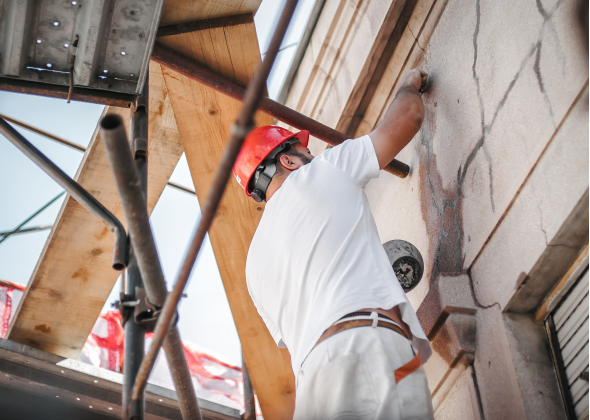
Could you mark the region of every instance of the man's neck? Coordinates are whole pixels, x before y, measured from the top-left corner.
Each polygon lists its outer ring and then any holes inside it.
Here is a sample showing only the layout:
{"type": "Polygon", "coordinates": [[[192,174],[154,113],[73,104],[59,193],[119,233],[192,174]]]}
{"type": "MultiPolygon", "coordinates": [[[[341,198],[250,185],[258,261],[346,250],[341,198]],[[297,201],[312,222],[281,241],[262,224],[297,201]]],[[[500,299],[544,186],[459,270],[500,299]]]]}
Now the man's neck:
{"type": "Polygon", "coordinates": [[[281,187],[285,180],[291,172],[292,171],[287,171],[283,171],[280,175],[275,175],[272,179],[267,189],[266,194],[266,201],[268,202],[272,197],[277,190],[281,187]]]}

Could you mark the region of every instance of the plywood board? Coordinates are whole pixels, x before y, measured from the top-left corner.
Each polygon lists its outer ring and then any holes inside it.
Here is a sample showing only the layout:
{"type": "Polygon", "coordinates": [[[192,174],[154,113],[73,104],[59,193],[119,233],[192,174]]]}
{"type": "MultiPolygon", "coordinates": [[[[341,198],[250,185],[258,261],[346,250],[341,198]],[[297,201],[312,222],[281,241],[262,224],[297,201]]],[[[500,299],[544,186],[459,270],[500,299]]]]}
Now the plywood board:
{"type": "MultiPolygon", "coordinates": [[[[210,238],[241,342],[244,356],[265,419],[291,419],[294,411],[295,385],[288,352],[277,347],[256,310],[248,293],[245,280],[245,265],[248,248],[263,211],[263,205],[248,198],[232,178],[229,183],[210,232],[210,238]]],[[[239,102],[163,67],[163,72],[197,195],[202,206],[205,201],[224,148],[230,136],[230,128],[242,107],[239,102]]],[[[178,53],[243,86],[247,83],[261,59],[253,23],[225,28],[220,28],[166,37],[159,42],[178,53]]],[[[259,112],[256,117],[256,125],[271,125],[274,119],[259,112]]]]}
{"type": "MultiPolygon", "coordinates": [[[[62,207],[19,306],[7,337],[11,340],[65,357],[77,358],[119,274],[111,268],[111,262],[114,238],[107,228],[94,216],[68,195],[62,207]]],[[[150,63],[149,136],[149,171],[148,208],[151,213],[182,153],[182,147],[159,64],[150,63]]],[[[125,224],[115,184],[98,131],[96,130],[83,158],[75,179],[125,224]]],[[[120,114],[128,128],[130,113],[128,109],[107,107],[104,112],[120,114]]]]}
{"type": "Polygon", "coordinates": [[[185,0],[166,0],[162,13],[160,22],[160,26],[163,26],[192,21],[208,19],[223,16],[227,16],[248,13],[255,13],[260,5],[261,0],[185,0]]]}

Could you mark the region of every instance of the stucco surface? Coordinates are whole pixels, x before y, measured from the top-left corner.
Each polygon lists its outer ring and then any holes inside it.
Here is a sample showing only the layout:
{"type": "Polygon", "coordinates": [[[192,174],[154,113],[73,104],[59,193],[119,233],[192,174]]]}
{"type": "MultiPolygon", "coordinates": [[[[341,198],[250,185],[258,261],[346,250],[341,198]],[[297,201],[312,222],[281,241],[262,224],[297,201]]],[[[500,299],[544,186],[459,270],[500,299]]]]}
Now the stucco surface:
{"type": "MultiPolygon", "coordinates": [[[[570,214],[588,187],[588,91],[586,87],[583,92],[551,142],[530,177],[525,184],[479,258],[474,263],[471,271],[475,291],[481,305],[490,305],[497,302],[503,309],[516,290],[518,284],[531,270],[540,256],[548,245],[560,248],[573,248],[574,255],[579,249],[580,241],[575,234],[561,240],[556,243],[552,242],[565,218],[570,214]]],[[[585,238],[581,242],[587,242],[587,229],[580,225],[580,232],[585,238]]]]}
{"type": "Polygon", "coordinates": [[[480,420],[479,411],[478,413],[477,407],[473,407],[474,397],[471,393],[470,381],[471,369],[467,369],[455,383],[453,387],[439,408],[435,412],[435,420],[455,420],[459,419],[464,420],[480,420]]]}
{"type": "MultiPolygon", "coordinates": [[[[542,1],[525,1],[449,0],[425,50],[420,66],[431,75],[431,87],[423,96],[426,108],[425,122],[419,133],[400,155],[398,159],[411,164],[411,175],[403,181],[385,173],[368,185],[366,191],[383,242],[396,238],[406,239],[418,246],[426,261],[425,282],[408,295],[417,308],[428,291],[428,283],[438,276],[463,272],[471,266],[519,193],[525,181],[552,141],[569,141],[560,159],[570,163],[569,176],[585,180],[563,190],[553,179],[565,163],[554,165],[550,162],[543,170],[546,174],[540,185],[551,185],[535,197],[550,203],[557,195],[563,203],[543,214],[543,228],[548,233],[560,225],[575,194],[579,197],[587,184],[588,126],[582,123],[587,107],[570,116],[570,110],[583,90],[588,78],[586,54],[580,41],[581,33],[573,21],[575,0],[542,1]],[[567,154],[577,150],[578,157],[567,154]]],[[[514,248],[533,257],[539,253],[533,248],[546,246],[545,233],[540,228],[541,217],[532,190],[520,198],[528,207],[522,214],[519,229],[523,230],[522,243],[515,243],[514,248]]],[[[509,278],[506,285],[487,284],[488,289],[505,288],[513,293],[517,275],[509,278]]]]}

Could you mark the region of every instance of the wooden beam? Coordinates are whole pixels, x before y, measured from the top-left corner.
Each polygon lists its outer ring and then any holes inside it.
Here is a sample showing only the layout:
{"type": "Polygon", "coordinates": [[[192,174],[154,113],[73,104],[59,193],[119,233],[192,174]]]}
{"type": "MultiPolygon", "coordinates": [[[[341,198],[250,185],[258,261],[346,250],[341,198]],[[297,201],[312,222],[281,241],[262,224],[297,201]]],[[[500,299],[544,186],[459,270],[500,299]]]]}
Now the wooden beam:
{"type": "MultiPolygon", "coordinates": [[[[111,268],[111,257],[114,240],[110,232],[97,218],[69,196],[64,202],[19,306],[7,335],[8,339],[65,357],[77,358],[119,274],[111,268]]],[[[182,148],[159,64],[150,63],[149,124],[150,141],[149,146],[150,165],[149,170],[148,208],[151,213],[182,153],[182,148]]],[[[125,224],[112,175],[99,134],[96,130],[76,175],[75,179],[125,224]]],[[[104,113],[116,113],[122,116],[125,122],[129,123],[130,109],[106,107],[104,113]]]]}
{"type": "Polygon", "coordinates": [[[245,14],[226,16],[176,24],[159,27],[157,33],[156,37],[162,37],[187,33],[210,29],[234,26],[253,22],[253,16],[250,12],[245,14]]]}
{"type": "MultiPolygon", "coordinates": [[[[256,310],[247,290],[245,279],[245,265],[247,253],[253,234],[262,215],[263,205],[249,199],[232,178],[228,185],[209,234],[219,269],[240,338],[244,356],[265,419],[291,419],[294,411],[295,384],[288,351],[277,347],[256,310]]],[[[200,203],[204,203],[226,143],[230,136],[230,128],[242,107],[240,102],[186,77],[170,69],[162,69],[195,188],[200,203]]],[[[249,23],[230,27],[211,29],[188,34],[165,37],[159,41],[167,47],[242,86],[246,85],[260,61],[260,55],[254,25],[249,23]]],[[[273,125],[273,118],[258,112],[255,119],[257,125],[273,125]]]]}
{"type": "Polygon", "coordinates": [[[249,13],[254,16],[262,0],[247,0],[231,1],[209,0],[166,0],[164,6],[160,20],[160,26],[165,26],[194,21],[249,13]]]}

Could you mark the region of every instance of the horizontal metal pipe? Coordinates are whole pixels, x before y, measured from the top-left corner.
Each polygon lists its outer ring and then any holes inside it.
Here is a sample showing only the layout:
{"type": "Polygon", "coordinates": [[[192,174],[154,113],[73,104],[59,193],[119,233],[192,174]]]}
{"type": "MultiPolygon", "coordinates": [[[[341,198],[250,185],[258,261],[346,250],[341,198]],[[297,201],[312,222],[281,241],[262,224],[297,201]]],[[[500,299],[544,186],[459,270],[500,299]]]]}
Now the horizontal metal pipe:
{"type": "MultiPolygon", "coordinates": [[[[239,101],[243,100],[245,89],[238,85],[184,57],[156,43],[152,53],[152,60],[173,70],[191,79],[199,82],[239,101]]],[[[262,97],[259,107],[259,110],[291,126],[301,130],[308,130],[311,135],[333,146],[340,144],[350,137],[298,112],[266,97],[262,97]]],[[[395,159],[383,169],[401,178],[405,178],[408,174],[410,169],[408,165],[395,159]]]]}
{"type": "Polygon", "coordinates": [[[49,225],[44,225],[27,228],[18,229],[14,230],[0,232],[0,238],[4,239],[6,237],[13,235],[28,233],[46,230],[50,229],[54,226],[51,224],[47,224],[49,225]]]}
{"type": "Polygon", "coordinates": [[[0,116],[10,123],[21,127],[27,130],[40,135],[64,145],[83,152],[87,149],[82,146],[62,138],[54,135],[43,130],[39,129],[24,122],[10,117],[0,113],[0,116]]]}
{"type": "Polygon", "coordinates": [[[66,192],[64,190],[44,205],[34,213],[17,226],[12,232],[7,232],[3,234],[5,235],[0,234],[0,236],[4,236],[0,240],[0,244],[10,236],[10,235],[14,233],[22,232],[24,231],[20,229],[38,215],[42,212],[52,204],[66,192]]]}
{"type": "Polygon", "coordinates": [[[189,278],[205,237],[211,225],[232,170],[233,165],[243,143],[245,137],[252,128],[254,115],[266,88],[266,81],[272,67],[293,13],[297,4],[297,0],[287,0],[272,37],[266,57],[256,70],[244,96],[243,106],[235,124],[232,128],[232,135],[222,157],[217,170],[200,218],[179,271],[172,291],[167,297],[157,322],[151,347],[142,362],[133,391],[133,396],[138,396],[144,389],[162,343],[172,325],[177,308],[179,302],[189,278]]]}
{"type": "MultiPolygon", "coordinates": [[[[141,188],[141,183],[127,138],[121,117],[113,113],[104,117],[100,122],[101,135],[109,162],[115,177],[118,192],[127,223],[134,253],[149,301],[156,306],[160,307],[164,304],[167,294],[166,284],[150,226],[146,205],[146,198],[141,188]]],[[[184,420],[202,420],[201,416],[187,363],[184,357],[184,352],[178,332],[175,328],[175,334],[169,335],[165,349],[177,393],[182,414],[184,420]]],[[[141,378],[147,382],[149,372],[141,371],[142,363],[135,382],[141,378]]],[[[139,392],[135,392],[135,386],[130,399],[136,401],[140,399],[145,387],[139,392]]],[[[159,342],[150,348],[156,347],[156,355],[163,342],[159,342]]]]}
{"type": "MultiPolygon", "coordinates": [[[[59,137],[38,128],[25,123],[19,120],[14,119],[3,114],[0,114],[0,117],[13,124],[21,127],[42,136],[79,151],[84,152],[87,150],[86,147],[77,144],[65,139],[59,137]]],[[[190,194],[196,195],[195,191],[188,188],[182,186],[176,183],[170,181],[165,185],[172,187],[190,194]]]]}
{"type": "Polygon", "coordinates": [[[125,268],[127,260],[127,237],[124,227],[118,219],[96,199],[81,186],[58,167],[28,141],[17,131],[0,116],[0,133],[4,135],[7,139],[61,186],[77,201],[85,208],[99,218],[111,231],[115,238],[112,267],[119,271],[125,268]]]}

